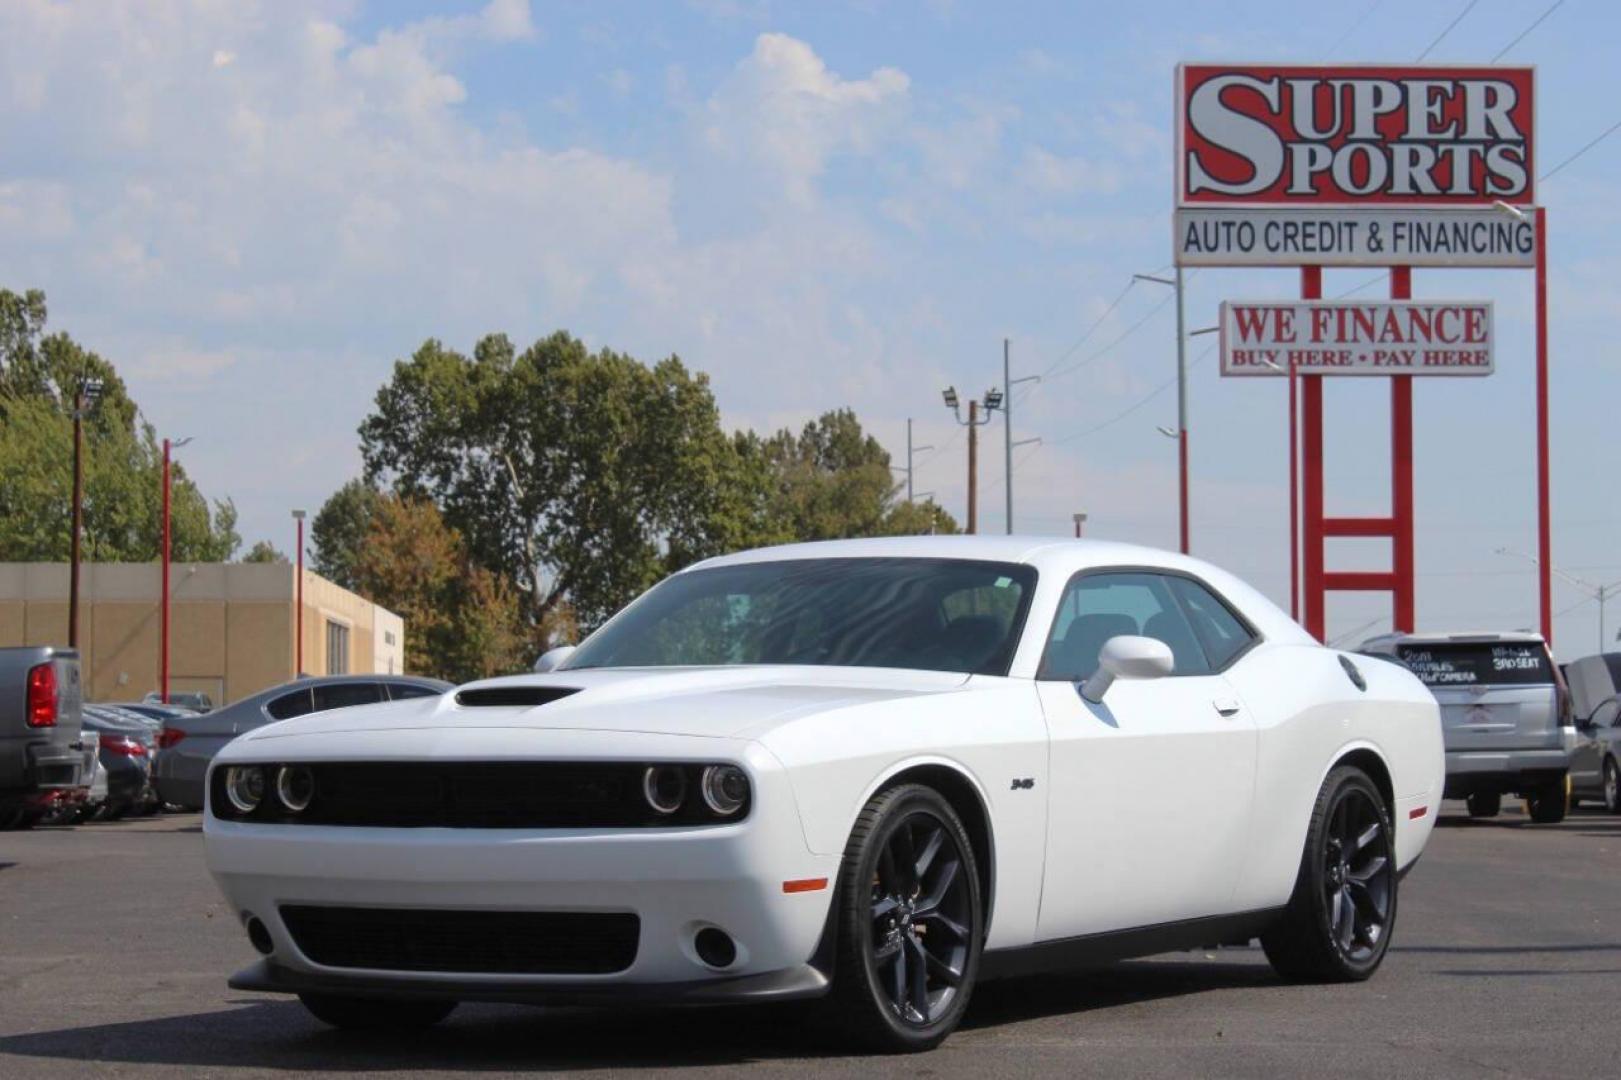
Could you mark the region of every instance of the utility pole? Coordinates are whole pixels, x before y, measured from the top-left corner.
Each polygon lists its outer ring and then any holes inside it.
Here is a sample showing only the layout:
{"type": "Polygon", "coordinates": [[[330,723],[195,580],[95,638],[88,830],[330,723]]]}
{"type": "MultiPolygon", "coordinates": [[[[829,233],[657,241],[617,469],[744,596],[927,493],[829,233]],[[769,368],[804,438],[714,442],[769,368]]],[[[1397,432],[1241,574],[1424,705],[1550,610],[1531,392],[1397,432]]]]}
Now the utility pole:
{"type": "MultiPolygon", "coordinates": [[[[1547,566],[1547,572],[1552,576],[1556,576],[1582,591],[1598,602],[1598,653],[1605,653],[1608,643],[1606,636],[1606,603],[1621,591],[1621,581],[1597,585],[1552,566],[1547,566]]],[[[1542,570],[1544,565],[1539,558],[1520,551],[1507,548],[1498,548],[1496,554],[1524,559],[1542,570]]]]}
{"type": "Polygon", "coordinates": [[[76,648],[78,643],[82,522],[83,508],[83,447],[82,422],[99,399],[103,385],[100,379],[84,379],[75,392],[71,414],[73,422],[73,462],[70,557],[70,587],[68,645],[76,648]]]}
{"type": "Polygon", "coordinates": [[[966,533],[971,534],[977,533],[977,427],[990,422],[993,413],[1004,405],[1004,396],[1002,391],[993,387],[985,393],[983,402],[984,416],[980,415],[981,401],[969,400],[968,420],[964,421],[959,410],[959,398],[953,385],[942,392],[944,402],[952,411],[959,424],[965,424],[968,428],[968,472],[966,533]]]}
{"type": "Polygon", "coordinates": [[[171,489],[171,452],[190,443],[191,437],[172,441],[166,437],[163,441],[161,541],[160,654],[160,695],[162,703],[169,704],[170,638],[171,489]]]}
{"type": "Polygon", "coordinates": [[[1190,552],[1189,519],[1189,458],[1188,435],[1186,347],[1183,269],[1178,265],[1173,279],[1147,274],[1133,274],[1133,279],[1172,287],[1175,291],[1176,319],[1177,405],[1178,425],[1174,435],[1178,442],[1179,482],[1179,534],[1180,550],[1184,555],[1190,552]]]}
{"type": "Polygon", "coordinates": [[[907,422],[907,444],[906,465],[904,469],[894,466],[889,466],[892,470],[905,472],[907,500],[909,504],[914,501],[914,452],[923,451],[933,449],[932,445],[923,445],[913,446],[913,418],[908,417],[907,422]]]}
{"type": "Polygon", "coordinates": [[[1012,378],[1010,368],[1010,339],[1004,338],[1004,383],[1007,393],[1004,409],[1005,449],[1005,488],[1006,510],[1005,533],[1012,536],[1014,530],[1013,465],[1013,450],[1019,446],[1040,443],[1040,437],[1015,441],[1012,432],[1012,408],[1015,386],[1020,383],[1040,381],[1040,375],[1012,378]]]}

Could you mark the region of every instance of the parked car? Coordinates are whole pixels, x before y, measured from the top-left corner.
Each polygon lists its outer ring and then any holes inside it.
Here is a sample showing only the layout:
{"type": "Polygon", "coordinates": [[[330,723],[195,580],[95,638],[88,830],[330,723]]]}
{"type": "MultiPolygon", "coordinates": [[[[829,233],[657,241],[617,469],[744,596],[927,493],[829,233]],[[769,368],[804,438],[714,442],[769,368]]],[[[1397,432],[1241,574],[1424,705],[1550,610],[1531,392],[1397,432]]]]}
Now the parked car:
{"type": "Polygon", "coordinates": [[[305,716],[236,738],[210,771],[204,849],[212,873],[263,960],[230,980],[236,989],[296,993],[316,1017],[340,1027],[431,1025],[462,1000],[721,1003],[832,996],[852,1041],[895,1051],[931,1048],[956,1027],[978,979],[1258,937],[1275,969],[1290,979],[1353,981],[1370,977],[1384,957],[1398,914],[1398,883],[1426,846],[1446,773],[1436,699],[1403,667],[1325,648],[1258,592],[1211,564],[1118,543],[970,536],[893,538],[788,546],[713,559],[673,575],[626,608],[548,671],[476,682],[441,697],[349,709],[340,720],[305,716]]]}
{"type": "MultiPolygon", "coordinates": [[[[204,692],[170,692],[167,704],[184,706],[201,713],[210,712],[214,707],[211,696],[204,692]]],[[[143,704],[165,704],[162,693],[153,690],[144,696],[143,704]]]]}
{"type": "Polygon", "coordinates": [[[392,700],[437,696],[452,688],[450,684],[436,679],[399,675],[354,675],[306,677],[257,693],[214,712],[166,720],[158,738],[159,747],[153,772],[160,800],[189,809],[201,809],[204,803],[204,782],[209,763],[224,745],[239,735],[278,720],[353,706],[392,700]]]}
{"type": "Polygon", "coordinates": [[[1392,655],[1407,665],[1435,696],[1440,706],[1446,744],[1446,798],[1465,798],[1469,814],[1480,819],[1499,814],[1504,793],[1525,797],[1532,820],[1542,823],[1558,823],[1566,815],[1569,754],[1575,738],[1569,694],[1541,635],[1528,632],[1502,633],[1414,634],[1383,635],[1363,643],[1362,651],[1392,655]]]}
{"type": "Polygon", "coordinates": [[[109,703],[111,707],[127,710],[158,722],[160,727],[162,722],[171,718],[201,715],[199,710],[175,704],[166,705],[148,702],[119,702],[109,703]]]}
{"type": "Polygon", "coordinates": [[[1621,814],[1621,697],[1611,697],[1597,706],[1589,716],[1577,721],[1577,743],[1571,755],[1570,773],[1572,806],[1584,799],[1598,800],[1611,814],[1621,814]]]}
{"type": "Polygon", "coordinates": [[[95,753],[87,754],[80,742],[82,700],[78,651],[50,646],[0,648],[0,828],[28,828],[64,805],[82,801],[93,778],[95,753]]]}
{"type": "Polygon", "coordinates": [[[155,749],[155,736],[150,727],[104,706],[86,705],[82,713],[85,729],[99,734],[99,761],[107,776],[107,796],[95,817],[114,820],[130,813],[150,814],[158,805],[152,791],[151,776],[152,755],[155,749]]]}

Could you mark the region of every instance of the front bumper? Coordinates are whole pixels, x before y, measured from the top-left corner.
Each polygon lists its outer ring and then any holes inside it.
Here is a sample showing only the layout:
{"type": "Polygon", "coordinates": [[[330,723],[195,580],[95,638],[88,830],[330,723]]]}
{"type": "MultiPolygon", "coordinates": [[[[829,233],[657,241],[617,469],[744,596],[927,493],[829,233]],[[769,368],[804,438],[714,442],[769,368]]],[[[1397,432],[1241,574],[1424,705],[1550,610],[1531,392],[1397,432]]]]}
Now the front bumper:
{"type": "MultiPolygon", "coordinates": [[[[841,856],[810,853],[786,777],[763,749],[735,748],[748,764],[755,790],[748,818],[735,824],[665,828],[571,829],[384,828],[230,822],[205,815],[205,847],[209,869],[240,918],[257,917],[268,931],[273,948],[264,962],[239,974],[233,986],[287,992],[321,992],[505,1001],[727,1000],[809,996],[825,991],[826,981],[811,965],[823,936],[841,856]],[[283,905],[508,912],[615,912],[636,914],[640,923],[635,957],[625,969],[604,975],[415,971],[338,967],[316,963],[301,948],[279,912],[283,905]],[[734,939],[738,956],[723,969],[700,960],[693,939],[705,927],[718,927],[734,939]],[[789,892],[784,882],[825,878],[824,888],[789,892]]],[[[715,757],[713,740],[695,753],[715,757]]],[[[656,759],[677,758],[673,745],[656,759]]]]}
{"type": "Polygon", "coordinates": [[[761,1003],[825,996],[830,987],[829,976],[810,963],[782,970],[751,975],[710,978],[682,983],[647,983],[571,981],[480,981],[437,978],[430,982],[356,976],[333,976],[287,968],[263,959],[231,976],[228,984],[231,989],[250,992],[343,994],[401,1000],[434,1000],[556,1006],[591,1006],[651,1004],[726,1004],[761,1003]]]}

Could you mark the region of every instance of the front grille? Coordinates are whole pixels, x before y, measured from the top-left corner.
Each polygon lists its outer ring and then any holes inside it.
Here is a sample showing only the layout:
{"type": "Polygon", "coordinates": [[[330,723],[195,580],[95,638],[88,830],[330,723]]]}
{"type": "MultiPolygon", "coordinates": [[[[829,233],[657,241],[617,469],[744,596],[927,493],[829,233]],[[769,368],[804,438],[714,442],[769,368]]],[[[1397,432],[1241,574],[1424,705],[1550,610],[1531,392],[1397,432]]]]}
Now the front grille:
{"type": "Polygon", "coordinates": [[[323,966],[394,971],[506,974],[610,974],[628,969],[638,955],[639,916],[628,913],[538,912],[403,909],[284,905],[278,911],[299,950],[312,961],[323,966]]]}
{"type": "MultiPolygon", "coordinates": [[[[438,827],[490,829],[611,828],[716,824],[698,793],[699,766],[689,766],[688,797],[680,810],[668,816],[657,815],[648,805],[641,786],[646,765],[628,762],[326,762],[309,764],[314,777],[314,796],[305,812],[294,815],[280,810],[274,798],[267,798],[247,820],[293,824],[384,827],[438,827]]],[[[214,769],[211,795],[216,816],[241,820],[244,816],[234,811],[224,793],[225,768],[214,769]]],[[[747,804],[727,822],[747,817],[747,804]]]]}

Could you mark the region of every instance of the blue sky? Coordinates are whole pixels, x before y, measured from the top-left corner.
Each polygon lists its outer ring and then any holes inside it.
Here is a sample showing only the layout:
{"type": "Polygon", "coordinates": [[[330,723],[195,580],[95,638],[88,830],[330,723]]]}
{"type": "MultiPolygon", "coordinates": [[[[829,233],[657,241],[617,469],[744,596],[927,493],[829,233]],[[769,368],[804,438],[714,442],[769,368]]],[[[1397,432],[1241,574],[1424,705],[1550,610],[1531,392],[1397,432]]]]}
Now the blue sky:
{"type": "MultiPolygon", "coordinates": [[[[1163,291],[1128,279],[1169,263],[1171,72],[1178,59],[1413,61],[1467,8],[1428,59],[1486,62],[1549,8],[1549,0],[1365,0],[1329,5],[1247,2],[1095,4],[669,3],[85,3],[12,0],[0,13],[0,284],[46,289],[54,321],[116,361],[162,432],[196,436],[184,459],[208,492],[237,500],[245,538],[290,546],[290,507],[314,507],[359,469],[354,430],[393,363],[431,335],[463,348],[493,330],[525,342],[559,327],[649,360],[674,352],[711,376],[728,425],[774,428],[849,404],[900,460],[907,416],[917,418],[918,484],[962,516],[964,444],[937,394],[946,383],[976,392],[1000,380],[1001,338],[1011,337],[1016,373],[1050,376],[1017,400],[1017,435],[1045,441],[1015,454],[1019,531],[1062,534],[1082,509],[1094,534],[1166,545],[1175,541],[1174,446],[1154,429],[1174,422],[1172,319],[1163,291]]],[[[1426,382],[1418,388],[1419,618],[1424,629],[1532,626],[1536,613],[1531,565],[1493,552],[1534,547],[1530,273],[1418,271],[1414,295],[1498,301],[1498,373],[1488,379],[1426,382]]],[[[1621,579],[1610,448],[1615,380],[1619,134],[1541,188],[1551,225],[1556,562],[1595,583],[1621,579]]],[[[1191,376],[1194,548],[1287,602],[1286,436],[1283,387],[1221,378],[1206,355],[1191,376]]],[[[1568,0],[1502,58],[1539,65],[1539,155],[1546,170],[1621,118],[1621,12],[1600,0],[1568,0]]],[[[1384,386],[1333,384],[1328,417],[1331,513],[1378,513],[1388,501],[1384,386]]],[[[1210,325],[1221,299],[1290,296],[1293,273],[1216,270],[1189,278],[1189,327],[1210,325]]],[[[1555,593],[1561,653],[1591,651],[1597,606],[1564,584],[1555,593]]],[[[982,520],[1002,529],[1001,421],[982,452],[982,520]]],[[[1389,618],[1384,598],[1332,597],[1331,637],[1389,618]]],[[[1383,541],[1342,541],[1329,555],[1342,568],[1378,568],[1389,558],[1383,541]]],[[[1326,291],[1381,295],[1377,274],[1330,271],[1326,291]]]]}

